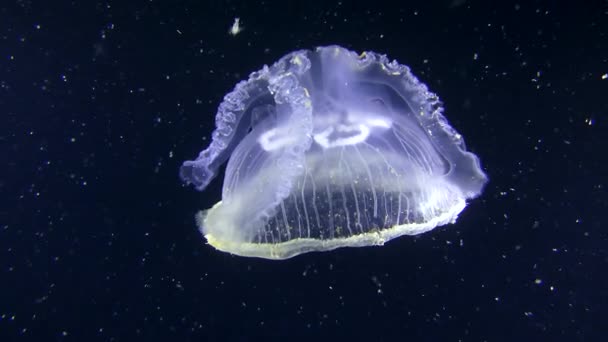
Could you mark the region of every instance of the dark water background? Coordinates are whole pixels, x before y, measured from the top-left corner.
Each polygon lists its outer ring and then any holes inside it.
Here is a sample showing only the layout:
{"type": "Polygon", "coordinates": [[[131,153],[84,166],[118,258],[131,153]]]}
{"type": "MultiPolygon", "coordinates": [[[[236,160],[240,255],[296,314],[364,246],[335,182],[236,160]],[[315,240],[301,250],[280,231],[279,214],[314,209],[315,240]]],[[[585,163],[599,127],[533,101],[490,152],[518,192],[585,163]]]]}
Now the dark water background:
{"type": "Polygon", "coordinates": [[[608,308],[608,182],[608,3],[604,1],[566,2],[408,1],[390,2],[276,1],[20,1],[0,3],[0,194],[0,341],[259,341],[264,340],[343,341],[598,341],[606,337],[608,308]],[[402,237],[381,248],[343,249],[327,253],[313,253],[280,262],[231,256],[208,247],[194,226],[193,214],[220,199],[220,180],[203,194],[182,186],[176,173],[181,162],[196,155],[212,132],[216,106],[241,78],[293,50],[338,43],[352,50],[382,52],[411,67],[414,73],[443,99],[450,123],[465,136],[468,148],[479,155],[490,180],[483,196],[472,202],[456,223],[414,238],[402,237]],[[227,32],[237,16],[245,29],[234,37],[227,32]]]}

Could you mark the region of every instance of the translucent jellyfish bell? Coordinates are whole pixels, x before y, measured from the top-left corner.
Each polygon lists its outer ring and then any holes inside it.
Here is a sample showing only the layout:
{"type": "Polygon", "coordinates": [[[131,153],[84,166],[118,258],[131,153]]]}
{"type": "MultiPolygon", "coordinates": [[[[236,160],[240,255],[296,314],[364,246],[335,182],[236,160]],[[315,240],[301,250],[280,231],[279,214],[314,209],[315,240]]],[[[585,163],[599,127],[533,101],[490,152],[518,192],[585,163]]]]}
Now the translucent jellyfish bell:
{"type": "Polygon", "coordinates": [[[439,99],[412,75],[409,68],[376,53],[366,52],[360,55],[337,46],[327,46],[312,51],[304,50],[290,53],[271,66],[251,74],[248,80],[238,83],[219,106],[212,142],[194,161],[185,161],[179,172],[183,180],[203,190],[216,175],[220,166],[228,160],[224,180],[222,200],[210,209],[197,214],[197,224],[209,243],[217,249],[239,255],[276,259],[283,259],[311,251],[325,251],[343,247],[381,245],[397,236],[420,234],[441,225],[454,222],[468,200],[478,196],[487,180],[475,155],[466,151],[463,139],[446,121],[439,99]]]}

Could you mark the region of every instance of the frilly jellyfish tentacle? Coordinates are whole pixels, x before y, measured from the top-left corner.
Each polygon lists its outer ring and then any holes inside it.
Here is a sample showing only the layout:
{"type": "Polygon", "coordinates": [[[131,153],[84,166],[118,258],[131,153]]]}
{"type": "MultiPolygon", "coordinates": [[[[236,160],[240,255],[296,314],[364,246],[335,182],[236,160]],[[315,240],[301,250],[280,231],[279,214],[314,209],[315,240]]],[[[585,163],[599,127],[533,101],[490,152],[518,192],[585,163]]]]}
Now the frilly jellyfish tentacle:
{"type": "Polygon", "coordinates": [[[240,82],[233,91],[224,96],[224,100],[219,107],[216,116],[216,129],[212,135],[212,142],[206,149],[202,151],[196,159],[191,161],[185,161],[180,169],[180,176],[183,181],[194,186],[199,190],[204,190],[216,175],[218,168],[229,158],[231,151],[227,149],[246,107],[246,103],[250,98],[248,90],[252,85],[246,82],[240,82]]]}
{"type": "Polygon", "coordinates": [[[291,184],[293,179],[301,174],[303,170],[304,161],[304,152],[311,146],[312,120],[312,106],[308,95],[305,90],[294,81],[292,74],[285,77],[281,77],[270,80],[270,91],[275,94],[275,101],[279,107],[288,106],[286,110],[288,117],[284,127],[280,128],[285,130],[284,134],[292,138],[292,143],[285,146],[285,149],[281,156],[277,158],[281,180],[279,182],[277,199],[281,200],[288,196],[291,191],[291,184]]]}
{"type": "MultiPolygon", "coordinates": [[[[185,161],[180,168],[180,177],[185,183],[194,185],[198,191],[203,191],[215,177],[219,168],[230,156],[239,141],[234,137],[245,133],[251,126],[246,122],[249,114],[248,109],[261,97],[272,94],[277,98],[277,103],[281,101],[300,106],[304,100],[301,94],[297,95],[297,79],[290,79],[284,75],[303,74],[310,66],[310,62],[304,59],[292,60],[291,56],[297,56],[299,52],[294,52],[281,60],[270,68],[266,66],[261,70],[251,73],[248,80],[239,82],[232,91],[225,96],[223,102],[219,105],[215,120],[216,128],[212,135],[212,140],[209,146],[199,154],[195,160],[185,161]],[[269,86],[269,82],[275,83],[269,86]]],[[[252,117],[252,126],[256,123],[257,117],[252,117]]]]}
{"type": "Polygon", "coordinates": [[[249,120],[253,120],[250,109],[252,105],[264,101],[264,95],[267,91],[268,81],[259,73],[254,73],[248,81],[242,81],[238,83],[233,91],[225,95],[223,102],[219,105],[215,120],[216,128],[212,134],[212,140],[209,146],[199,154],[195,160],[185,161],[180,168],[180,177],[185,183],[194,185],[200,191],[204,190],[212,180],[216,177],[219,167],[227,161],[239,141],[239,137],[247,133],[251,126],[249,120]]]}

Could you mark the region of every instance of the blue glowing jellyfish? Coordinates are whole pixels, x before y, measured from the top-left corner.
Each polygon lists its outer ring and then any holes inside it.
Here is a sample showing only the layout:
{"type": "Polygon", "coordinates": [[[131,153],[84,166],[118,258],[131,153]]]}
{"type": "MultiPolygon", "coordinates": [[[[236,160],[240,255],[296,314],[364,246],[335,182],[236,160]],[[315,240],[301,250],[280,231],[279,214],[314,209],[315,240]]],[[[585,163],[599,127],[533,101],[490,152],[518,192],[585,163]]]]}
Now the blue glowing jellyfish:
{"type": "Polygon", "coordinates": [[[399,236],[420,234],[441,225],[454,222],[468,200],[479,196],[487,180],[476,155],[466,151],[463,138],[448,124],[438,97],[416,78],[407,67],[374,52],[354,53],[337,45],[293,52],[270,66],[265,66],[236,85],[219,106],[211,144],[194,160],[184,162],[180,170],[181,179],[202,191],[218,173],[220,166],[227,161],[221,200],[210,209],[197,214],[197,224],[209,243],[217,249],[239,255],[276,259],[283,259],[311,251],[325,251],[343,247],[379,245],[399,236]]]}

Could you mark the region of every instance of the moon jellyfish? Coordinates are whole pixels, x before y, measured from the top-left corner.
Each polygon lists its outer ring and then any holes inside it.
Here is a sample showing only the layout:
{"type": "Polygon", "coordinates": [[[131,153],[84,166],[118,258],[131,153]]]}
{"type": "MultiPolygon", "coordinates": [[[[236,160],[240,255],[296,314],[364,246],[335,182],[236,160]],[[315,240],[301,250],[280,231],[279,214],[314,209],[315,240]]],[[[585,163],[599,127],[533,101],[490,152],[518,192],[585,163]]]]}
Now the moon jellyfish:
{"type": "Polygon", "coordinates": [[[469,200],[479,196],[487,180],[476,156],[466,150],[463,138],[445,119],[440,99],[413,75],[408,67],[375,52],[354,53],[337,45],[293,52],[253,73],[226,95],[217,112],[211,143],[195,160],[185,161],[180,170],[181,179],[203,191],[226,163],[221,201],[196,215],[198,227],[210,245],[217,249],[237,255],[276,259],[286,259],[302,253],[333,250],[337,248],[379,245],[399,236],[420,234],[442,225],[454,222],[469,200]]]}

